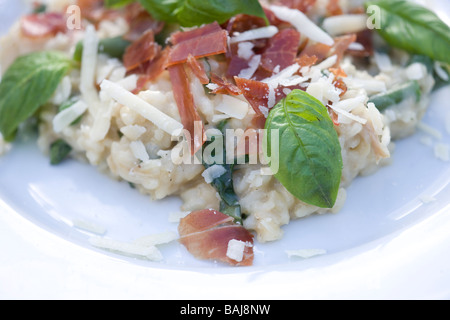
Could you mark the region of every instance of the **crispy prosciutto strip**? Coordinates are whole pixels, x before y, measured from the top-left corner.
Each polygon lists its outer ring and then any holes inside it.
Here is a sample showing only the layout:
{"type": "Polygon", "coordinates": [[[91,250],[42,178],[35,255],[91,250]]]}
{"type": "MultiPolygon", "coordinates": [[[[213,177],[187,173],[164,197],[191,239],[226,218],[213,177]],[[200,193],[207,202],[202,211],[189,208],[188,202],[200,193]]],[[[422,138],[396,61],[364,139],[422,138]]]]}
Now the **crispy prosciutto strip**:
{"type": "Polygon", "coordinates": [[[60,13],[48,12],[50,13],[45,13],[31,14],[26,16],[22,18],[20,26],[21,28],[21,32],[26,38],[36,39],[54,36],[59,33],[64,33],[68,30],[66,22],[67,21],[64,15],[60,13]]]}
{"type": "Polygon", "coordinates": [[[169,48],[165,48],[165,49],[161,51],[157,57],[151,61],[145,63],[136,69],[131,72],[139,75],[137,83],[137,88],[133,92],[136,94],[144,89],[147,84],[152,81],[156,79],[165,71],[169,52],[169,48]]]}
{"type": "Polygon", "coordinates": [[[347,52],[350,45],[351,44],[356,41],[356,34],[351,34],[338,37],[334,38],[335,44],[331,47],[321,43],[308,44],[302,52],[300,53],[299,58],[303,58],[303,56],[316,56],[319,62],[320,62],[333,55],[337,55],[336,67],[338,66],[345,53],[347,52]]]}
{"type": "Polygon", "coordinates": [[[190,68],[194,74],[200,81],[200,83],[205,84],[209,84],[209,79],[204,67],[192,54],[190,54],[187,60],[187,64],[190,68]]]}
{"type": "Polygon", "coordinates": [[[339,0],[329,0],[327,7],[327,11],[330,16],[335,16],[344,14],[343,13],[343,11],[339,3],[339,0]]]}
{"type": "Polygon", "coordinates": [[[261,67],[269,71],[273,72],[275,68],[279,67],[279,70],[282,70],[289,66],[293,64],[298,52],[300,41],[300,34],[297,30],[291,29],[284,29],[277,33],[274,37],[269,40],[269,44],[262,56],[261,67]]]}
{"type": "Polygon", "coordinates": [[[173,89],[174,97],[177,104],[184,129],[190,133],[191,143],[191,153],[194,154],[201,148],[206,140],[202,120],[196,108],[193,96],[190,90],[190,86],[187,73],[186,73],[184,64],[179,64],[168,67],[168,69],[173,89]],[[201,128],[195,127],[200,125],[201,128]],[[200,131],[201,135],[199,136],[200,131]]]}
{"type": "Polygon", "coordinates": [[[133,70],[148,62],[153,60],[157,57],[161,50],[161,48],[154,40],[154,31],[150,29],[144,33],[138,40],[134,42],[127,48],[123,57],[123,61],[125,68],[129,71],[133,70]]]}
{"type": "Polygon", "coordinates": [[[187,62],[189,55],[191,55],[198,59],[199,58],[226,53],[227,49],[228,34],[226,30],[222,30],[216,22],[187,32],[179,32],[172,35],[171,42],[173,46],[169,55],[168,66],[187,62]]]}
{"type": "Polygon", "coordinates": [[[210,93],[217,94],[227,94],[237,96],[242,94],[242,92],[239,88],[239,87],[229,81],[224,77],[220,77],[216,74],[215,73],[211,73],[211,82],[219,86],[210,93]]]}
{"type": "Polygon", "coordinates": [[[250,232],[240,225],[234,223],[232,218],[218,211],[206,209],[207,210],[194,211],[180,221],[179,229],[180,239],[180,243],[184,245],[190,253],[199,259],[220,261],[235,266],[252,266],[254,257],[253,248],[253,236],[250,232]],[[238,261],[231,258],[227,255],[229,244],[231,240],[240,241],[246,244],[244,250],[242,259],[238,261]]]}

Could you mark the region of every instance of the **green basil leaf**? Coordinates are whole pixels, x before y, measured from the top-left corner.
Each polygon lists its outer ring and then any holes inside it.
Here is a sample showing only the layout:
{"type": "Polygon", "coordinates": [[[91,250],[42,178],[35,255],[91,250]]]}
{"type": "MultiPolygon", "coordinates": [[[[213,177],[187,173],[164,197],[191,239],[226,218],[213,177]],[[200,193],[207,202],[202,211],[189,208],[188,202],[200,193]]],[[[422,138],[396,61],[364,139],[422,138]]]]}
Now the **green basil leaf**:
{"type": "Polygon", "coordinates": [[[268,22],[265,12],[258,0],[211,0],[207,1],[203,0],[139,0],[143,7],[155,18],[162,21],[177,23],[184,27],[189,27],[198,26],[214,22],[223,23],[235,15],[240,14],[245,14],[260,17],[264,19],[268,22]]]}
{"type": "Polygon", "coordinates": [[[125,6],[134,2],[134,0],[105,0],[105,6],[108,8],[119,8],[125,6]]]}
{"type": "Polygon", "coordinates": [[[377,1],[369,1],[365,4],[367,8],[371,6],[376,6],[380,9],[379,24],[376,29],[386,42],[393,47],[402,49],[412,54],[420,54],[428,56],[434,60],[443,62],[450,63],[450,28],[447,24],[440,20],[438,16],[433,12],[424,7],[410,1],[400,0],[381,0],[377,1]]]}
{"type": "Polygon", "coordinates": [[[51,98],[64,76],[68,73],[74,61],[67,58],[64,54],[57,52],[38,52],[23,56],[18,58],[5,73],[0,86],[0,131],[3,135],[5,139],[9,141],[13,140],[15,133],[20,124],[32,116],[44,104],[51,98]]]}
{"type": "Polygon", "coordinates": [[[50,149],[50,161],[51,165],[57,165],[61,163],[68,156],[72,150],[72,148],[68,143],[61,139],[58,140],[51,144],[50,149]]]}
{"type": "Polygon", "coordinates": [[[335,204],[341,181],[343,164],[340,144],[336,130],[325,106],[312,96],[301,90],[294,90],[271,111],[266,122],[267,150],[272,150],[272,130],[279,130],[279,172],[274,172],[275,176],[289,192],[305,203],[324,208],[331,208],[335,204]]]}
{"type": "MultiPolygon", "coordinates": [[[[211,184],[216,190],[220,197],[220,211],[234,219],[237,224],[242,224],[242,216],[241,207],[239,202],[239,198],[235,192],[233,180],[233,175],[235,164],[226,164],[226,153],[223,152],[220,165],[225,169],[225,173],[221,176],[213,180],[211,184]]],[[[222,132],[223,140],[223,150],[226,150],[225,127],[226,122],[223,122],[218,125],[218,129],[222,132]]],[[[203,157],[203,164],[206,170],[207,169],[217,164],[215,163],[208,163],[203,157]]],[[[211,141],[206,143],[203,147],[203,151],[215,141],[215,137],[212,137],[211,141]]]]}
{"type": "MultiPolygon", "coordinates": [[[[119,36],[118,37],[101,39],[99,42],[98,53],[103,53],[113,58],[118,58],[116,59],[122,60],[126,49],[130,46],[131,42],[127,40],[123,39],[123,37],[119,36]]],[[[74,60],[81,63],[84,46],[82,41],[77,43],[73,57],[74,60]]]]}

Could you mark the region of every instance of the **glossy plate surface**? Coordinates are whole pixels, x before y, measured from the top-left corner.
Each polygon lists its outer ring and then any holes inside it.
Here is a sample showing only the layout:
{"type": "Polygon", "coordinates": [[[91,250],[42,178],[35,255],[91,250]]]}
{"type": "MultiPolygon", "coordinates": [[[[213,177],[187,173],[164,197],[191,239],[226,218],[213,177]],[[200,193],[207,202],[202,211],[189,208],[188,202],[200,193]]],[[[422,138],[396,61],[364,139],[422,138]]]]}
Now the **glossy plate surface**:
{"type": "MultiPolygon", "coordinates": [[[[398,142],[391,166],[385,167],[372,176],[358,178],[348,190],[348,201],[340,214],[317,216],[293,222],[284,228],[285,237],[276,243],[256,244],[255,267],[232,269],[218,264],[194,260],[177,242],[160,248],[165,258],[160,264],[134,259],[94,249],[88,242],[90,234],[73,227],[73,220],[91,221],[106,228],[108,237],[126,241],[165,230],[176,231],[177,225],[168,221],[168,212],[178,211],[180,202],[175,199],[154,203],[123,183],[114,182],[86,164],[70,161],[53,168],[36,147],[35,137],[23,135],[15,144],[9,154],[0,158],[0,295],[2,299],[20,298],[69,299],[73,298],[166,299],[326,299],[393,298],[450,299],[450,163],[437,159],[432,149],[420,141],[428,135],[420,131],[411,138],[398,142]],[[325,249],[327,254],[309,259],[289,258],[285,250],[325,249]]],[[[441,142],[450,143],[450,136],[446,128],[450,114],[450,87],[435,93],[424,122],[442,133],[441,142]]],[[[17,1],[0,1],[1,33],[24,11],[24,5],[17,1]]],[[[433,4],[443,17],[450,12],[446,1],[437,1],[433,4]]]]}

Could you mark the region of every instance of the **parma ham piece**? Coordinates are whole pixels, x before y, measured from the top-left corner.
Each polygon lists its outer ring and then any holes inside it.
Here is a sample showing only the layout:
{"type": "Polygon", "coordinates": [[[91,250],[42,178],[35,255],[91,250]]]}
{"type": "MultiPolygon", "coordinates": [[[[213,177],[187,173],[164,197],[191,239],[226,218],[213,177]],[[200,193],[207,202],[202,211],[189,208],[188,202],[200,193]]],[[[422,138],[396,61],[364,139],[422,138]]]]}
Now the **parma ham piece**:
{"type": "Polygon", "coordinates": [[[22,34],[27,38],[36,39],[54,36],[59,33],[64,33],[68,30],[67,27],[67,19],[63,14],[59,13],[54,13],[50,12],[46,13],[31,14],[24,17],[21,21],[21,25],[20,25],[22,34]]]}
{"type": "Polygon", "coordinates": [[[161,48],[154,40],[154,33],[152,29],[149,29],[137,40],[130,45],[125,52],[123,57],[123,61],[125,68],[129,71],[133,70],[148,62],[153,60],[157,57],[161,50],[161,48]]]}
{"type": "Polygon", "coordinates": [[[173,46],[169,55],[168,66],[187,62],[189,56],[191,55],[198,59],[204,57],[226,53],[227,49],[227,45],[228,35],[227,31],[222,29],[216,22],[196,29],[184,32],[179,32],[172,35],[171,40],[173,46]]]}
{"type": "Polygon", "coordinates": [[[252,234],[242,226],[234,223],[232,218],[216,210],[204,209],[206,210],[194,211],[180,221],[178,230],[180,235],[180,243],[184,245],[188,251],[198,259],[220,261],[235,266],[252,266],[254,257],[253,248],[254,239],[252,234]],[[241,259],[236,260],[230,257],[228,253],[230,241],[237,241],[246,244],[241,259]]]}
{"type": "Polygon", "coordinates": [[[190,140],[191,153],[194,154],[201,148],[206,140],[202,120],[198,112],[194,102],[194,98],[190,90],[190,86],[188,76],[186,72],[184,64],[176,64],[168,67],[171,81],[173,88],[174,97],[180,114],[181,120],[185,130],[187,130],[190,134],[191,142],[190,140]],[[202,135],[198,135],[200,131],[202,135]],[[197,127],[201,125],[201,128],[197,127]]]}
{"type": "Polygon", "coordinates": [[[262,55],[261,66],[265,69],[269,71],[274,71],[275,68],[282,70],[289,66],[293,64],[297,56],[300,42],[300,33],[293,29],[285,29],[277,33],[274,37],[270,39],[269,44],[267,48],[262,55]]]}

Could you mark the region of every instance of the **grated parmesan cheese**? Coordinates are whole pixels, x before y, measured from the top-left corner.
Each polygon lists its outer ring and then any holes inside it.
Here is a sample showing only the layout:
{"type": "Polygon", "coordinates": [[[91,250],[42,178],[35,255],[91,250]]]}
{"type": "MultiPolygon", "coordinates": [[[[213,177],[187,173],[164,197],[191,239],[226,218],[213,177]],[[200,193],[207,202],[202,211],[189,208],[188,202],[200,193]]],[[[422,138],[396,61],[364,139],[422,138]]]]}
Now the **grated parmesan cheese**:
{"type": "Polygon", "coordinates": [[[220,177],[224,174],[226,173],[226,169],[223,166],[219,165],[214,165],[203,171],[202,175],[205,180],[205,181],[207,184],[211,184],[213,181],[214,180],[220,177]]]}
{"type": "Polygon", "coordinates": [[[145,146],[142,141],[134,141],[130,143],[130,148],[132,152],[136,159],[143,161],[143,162],[151,160],[150,159],[150,158],[145,146]]]}
{"type": "Polygon", "coordinates": [[[221,103],[216,107],[216,110],[221,112],[229,116],[230,117],[235,118],[241,120],[245,118],[249,111],[249,104],[245,101],[243,101],[237,98],[228,95],[224,95],[223,94],[221,103]]]}
{"type": "Polygon", "coordinates": [[[441,143],[437,143],[434,147],[434,153],[437,158],[441,160],[446,162],[450,161],[450,146],[447,144],[441,143]]]}
{"type": "Polygon", "coordinates": [[[83,48],[81,69],[80,84],[80,89],[81,93],[88,105],[95,105],[98,101],[98,97],[97,92],[95,87],[96,77],[95,75],[97,67],[97,59],[99,40],[94,26],[90,25],[86,26],[85,36],[83,42],[83,48]]]}
{"type": "Polygon", "coordinates": [[[434,69],[436,73],[442,80],[447,81],[449,80],[449,76],[442,66],[437,60],[434,64],[434,69]]]}
{"type": "Polygon", "coordinates": [[[125,255],[148,259],[149,260],[157,262],[161,261],[163,258],[161,253],[156,246],[146,246],[133,243],[123,242],[111,239],[100,237],[94,237],[89,239],[89,243],[95,247],[113,252],[119,253],[125,255]]]}
{"type": "Polygon", "coordinates": [[[143,246],[156,246],[164,244],[167,244],[178,239],[178,235],[176,233],[172,232],[165,232],[163,233],[155,234],[147,236],[142,237],[134,241],[135,244],[143,246]]]}
{"type": "Polygon", "coordinates": [[[231,36],[230,42],[231,44],[239,42],[254,40],[267,38],[271,38],[272,37],[278,33],[278,28],[274,26],[266,26],[268,27],[264,27],[250,30],[240,33],[238,33],[232,37],[231,36]]]}
{"type": "Polygon", "coordinates": [[[367,27],[367,15],[363,14],[344,14],[342,15],[334,16],[326,18],[323,22],[323,26],[324,30],[330,34],[331,36],[335,36],[352,33],[357,33],[366,29],[367,27]]]}
{"type": "Polygon", "coordinates": [[[53,128],[56,133],[60,133],[83,114],[85,113],[88,108],[87,104],[84,101],[80,100],[68,108],[60,112],[54,117],[53,122],[53,128]]]}
{"type": "Polygon", "coordinates": [[[246,79],[251,79],[259,67],[261,60],[262,56],[260,55],[254,55],[250,61],[249,62],[249,67],[245,69],[241,70],[238,77],[246,79]]]}
{"type": "Polygon", "coordinates": [[[98,235],[102,236],[102,235],[106,234],[107,231],[105,227],[101,226],[98,224],[91,221],[77,219],[73,221],[73,223],[74,227],[81,230],[98,235]]]}
{"type": "Polygon", "coordinates": [[[245,248],[249,245],[245,242],[233,239],[229,241],[227,251],[227,257],[235,261],[240,262],[243,260],[245,248]]]}
{"type": "Polygon", "coordinates": [[[423,64],[419,63],[414,63],[412,64],[406,68],[405,72],[408,79],[413,80],[419,80],[424,78],[427,73],[426,68],[423,64]]]}
{"type": "Polygon", "coordinates": [[[165,114],[158,109],[134,94],[126,90],[121,86],[108,80],[104,80],[101,84],[101,89],[107,93],[108,95],[119,103],[135,111],[145,118],[153,123],[162,130],[172,135],[176,131],[180,132],[184,128],[181,123],[165,114]]]}
{"type": "Polygon", "coordinates": [[[238,57],[239,57],[245,60],[250,60],[254,54],[253,47],[254,49],[254,44],[251,42],[242,42],[238,44],[238,57]]]}
{"type": "Polygon", "coordinates": [[[277,18],[283,21],[291,23],[299,32],[312,40],[329,46],[333,46],[334,42],[333,38],[319,27],[313,22],[302,12],[300,10],[287,8],[288,7],[272,5],[270,8],[277,18]]]}

